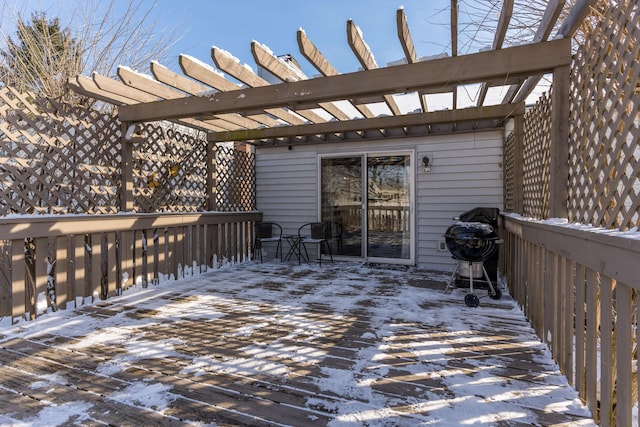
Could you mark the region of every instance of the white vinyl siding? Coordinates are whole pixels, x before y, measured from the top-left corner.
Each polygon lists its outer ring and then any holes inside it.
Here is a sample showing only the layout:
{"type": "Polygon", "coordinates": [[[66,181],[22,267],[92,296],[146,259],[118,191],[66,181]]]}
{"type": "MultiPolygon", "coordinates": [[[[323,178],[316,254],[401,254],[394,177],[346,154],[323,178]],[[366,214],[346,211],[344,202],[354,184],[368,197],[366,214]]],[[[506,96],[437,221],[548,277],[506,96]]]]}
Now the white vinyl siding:
{"type": "Polygon", "coordinates": [[[256,148],[257,198],[257,209],[263,212],[265,221],[275,221],[283,226],[285,233],[296,233],[298,225],[318,219],[318,155],[334,155],[364,152],[391,152],[397,150],[414,150],[415,196],[414,207],[415,211],[416,261],[418,267],[446,271],[451,270],[454,263],[448,251],[438,251],[439,242],[444,242],[443,235],[447,227],[453,223],[453,217],[478,206],[502,208],[503,198],[502,159],[503,131],[499,130],[390,140],[371,141],[356,143],[338,143],[316,144],[261,148],[256,148]],[[425,155],[431,157],[431,169],[427,172],[422,171],[422,159],[425,155]]]}

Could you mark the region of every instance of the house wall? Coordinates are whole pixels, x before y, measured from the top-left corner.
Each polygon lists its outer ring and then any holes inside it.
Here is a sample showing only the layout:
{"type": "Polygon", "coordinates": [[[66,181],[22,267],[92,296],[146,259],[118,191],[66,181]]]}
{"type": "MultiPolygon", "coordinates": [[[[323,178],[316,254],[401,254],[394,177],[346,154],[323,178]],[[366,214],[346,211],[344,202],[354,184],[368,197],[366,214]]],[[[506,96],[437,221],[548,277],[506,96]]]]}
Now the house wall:
{"type": "Polygon", "coordinates": [[[256,148],[257,209],[263,212],[264,220],[278,222],[287,234],[295,234],[299,225],[318,220],[318,155],[331,154],[402,150],[414,151],[416,240],[416,263],[418,267],[444,271],[450,271],[454,263],[448,251],[439,251],[439,243],[444,241],[443,235],[449,225],[453,223],[453,217],[478,206],[496,207],[502,210],[503,196],[502,163],[503,130],[374,141],[364,143],[336,143],[287,146],[256,148]],[[422,170],[422,159],[425,155],[431,157],[431,169],[426,172],[422,170]]]}

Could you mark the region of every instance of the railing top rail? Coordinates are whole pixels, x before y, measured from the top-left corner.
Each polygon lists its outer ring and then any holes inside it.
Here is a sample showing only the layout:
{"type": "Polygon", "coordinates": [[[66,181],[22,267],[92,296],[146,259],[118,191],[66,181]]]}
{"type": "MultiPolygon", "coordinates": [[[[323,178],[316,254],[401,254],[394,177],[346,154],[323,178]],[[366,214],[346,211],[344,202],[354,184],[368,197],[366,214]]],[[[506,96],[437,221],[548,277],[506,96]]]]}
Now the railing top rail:
{"type": "Polygon", "coordinates": [[[509,215],[502,215],[503,225],[506,230],[527,241],[545,248],[550,251],[565,257],[618,281],[634,288],[640,290],[640,237],[640,233],[621,232],[616,230],[608,230],[586,226],[577,226],[569,224],[561,224],[549,221],[536,221],[509,215]]]}
{"type": "Polygon", "coordinates": [[[186,225],[209,224],[218,224],[249,221],[260,221],[263,213],[256,211],[249,212],[208,212],[186,213],[127,213],[94,215],[88,214],[52,216],[29,215],[14,217],[8,217],[0,218],[0,240],[10,240],[31,237],[70,235],[76,235],[89,233],[108,232],[130,229],[145,229],[186,225]]]}

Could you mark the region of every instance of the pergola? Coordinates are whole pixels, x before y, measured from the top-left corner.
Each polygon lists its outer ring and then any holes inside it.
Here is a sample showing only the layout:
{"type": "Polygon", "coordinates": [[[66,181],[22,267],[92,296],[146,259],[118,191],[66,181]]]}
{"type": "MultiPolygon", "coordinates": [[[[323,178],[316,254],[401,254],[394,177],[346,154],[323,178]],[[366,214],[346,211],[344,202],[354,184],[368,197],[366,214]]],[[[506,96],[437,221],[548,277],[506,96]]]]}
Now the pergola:
{"type": "MultiPolygon", "coordinates": [[[[361,141],[429,135],[437,132],[468,131],[503,127],[508,118],[514,118],[516,146],[522,146],[524,101],[545,74],[553,75],[550,189],[551,200],[566,200],[568,167],[568,107],[570,86],[571,38],[597,0],[577,0],[552,41],[547,42],[566,2],[559,0],[550,0],[532,43],[513,47],[502,48],[514,7],[514,0],[505,0],[491,50],[457,56],[458,1],[451,0],[451,24],[452,56],[422,61],[418,60],[403,7],[396,10],[397,32],[407,63],[379,68],[358,27],[350,19],[347,23],[348,43],[364,70],[340,75],[302,29],[298,31],[297,38],[301,54],[321,73],[322,77],[307,79],[257,41],[250,46],[257,64],[283,82],[270,84],[227,52],[213,46],[211,56],[218,69],[186,55],[180,55],[181,75],[154,61],[149,65],[153,76],[136,72],[127,67],[118,67],[119,81],[94,73],[92,77],[78,76],[69,83],[75,91],[119,106],[119,117],[126,129],[132,129],[135,123],[162,120],[169,120],[206,131],[209,144],[229,141],[244,142],[261,147],[331,142],[361,141]],[[458,108],[456,95],[458,86],[481,84],[476,107],[458,108]],[[453,100],[451,110],[430,111],[424,95],[450,92],[453,100]],[[500,104],[484,105],[488,88],[505,85],[508,89],[500,104]],[[419,97],[420,111],[401,111],[396,100],[399,95],[419,97]],[[385,103],[390,114],[374,115],[372,105],[385,103]],[[234,82],[222,73],[227,74],[242,83],[234,82]]],[[[566,216],[565,203],[551,203],[552,216],[566,216]]]]}
{"type": "MultiPolygon", "coordinates": [[[[363,140],[423,135],[438,131],[445,123],[449,130],[470,130],[502,126],[506,118],[523,115],[525,100],[545,73],[553,73],[555,105],[561,106],[568,96],[568,80],[571,57],[570,37],[584,18],[594,0],[578,1],[553,41],[547,41],[564,5],[565,1],[550,1],[532,44],[501,49],[512,14],[515,0],[504,0],[491,51],[458,56],[457,47],[458,3],[451,0],[452,56],[422,61],[418,59],[403,7],[397,10],[397,31],[407,64],[379,68],[360,30],[352,20],[347,21],[347,33],[349,45],[362,66],[362,71],[340,75],[302,29],[297,32],[299,51],[320,73],[322,77],[307,79],[263,45],[255,41],[250,44],[256,63],[283,82],[279,84],[270,84],[227,52],[213,46],[211,56],[218,70],[187,55],[180,55],[181,75],[156,62],[150,63],[152,77],[121,66],[118,70],[119,81],[95,73],[90,77],[78,76],[70,82],[75,91],[119,106],[119,118],[126,123],[160,120],[170,120],[207,131],[210,142],[241,141],[258,146],[267,146],[363,140]],[[481,84],[476,107],[457,108],[457,86],[481,84]],[[435,111],[429,110],[425,94],[451,93],[453,109],[435,111]],[[508,85],[507,93],[501,103],[484,106],[488,88],[508,85]],[[395,99],[400,94],[419,97],[419,111],[402,111],[395,99]],[[390,113],[374,116],[371,105],[383,102],[390,113]],[[242,84],[230,80],[224,72],[242,84]]],[[[556,137],[561,137],[566,131],[558,129],[556,137]]],[[[554,109],[555,114],[564,114],[561,108],[554,109]]]]}

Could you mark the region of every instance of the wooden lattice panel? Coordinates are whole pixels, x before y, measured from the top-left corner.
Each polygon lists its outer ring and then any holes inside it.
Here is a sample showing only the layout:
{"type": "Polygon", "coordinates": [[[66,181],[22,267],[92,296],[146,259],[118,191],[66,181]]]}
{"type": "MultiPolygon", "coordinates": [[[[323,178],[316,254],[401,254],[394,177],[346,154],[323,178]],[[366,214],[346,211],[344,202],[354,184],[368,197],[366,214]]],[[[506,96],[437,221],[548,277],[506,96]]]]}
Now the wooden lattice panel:
{"type": "MultiPolygon", "coordinates": [[[[122,183],[121,124],[117,117],[51,100],[37,99],[30,95],[20,93],[11,88],[3,87],[0,91],[0,215],[17,214],[116,213],[120,211],[120,190],[122,183]]],[[[139,133],[147,136],[141,141],[135,137],[133,157],[134,210],[138,212],[194,212],[206,210],[208,193],[207,186],[207,142],[203,133],[167,123],[139,125],[139,133]]],[[[222,211],[249,211],[255,209],[255,176],[253,155],[237,151],[232,148],[220,147],[217,160],[217,183],[221,191],[217,191],[216,202],[222,211]]]]}
{"type": "Polygon", "coordinates": [[[216,190],[216,197],[217,209],[221,211],[250,211],[255,210],[256,206],[255,181],[255,160],[253,154],[239,151],[232,148],[222,146],[217,149],[216,163],[218,178],[218,182],[216,190]]]}
{"type": "Polygon", "coordinates": [[[640,226],[640,42],[640,6],[632,1],[611,9],[579,49],[574,58],[572,77],[571,125],[569,215],[571,221],[624,230],[640,226]]]}
{"type": "Polygon", "coordinates": [[[134,143],[134,195],[137,212],[198,212],[206,209],[207,195],[206,179],[207,173],[207,144],[203,134],[190,135],[187,128],[176,129],[174,125],[147,123],[141,131],[145,136],[144,142],[134,143]]]}
{"type": "Polygon", "coordinates": [[[515,208],[515,197],[517,189],[515,188],[516,184],[515,177],[516,170],[515,157],[515,134],[512,132],[506,137],[504,145],[504,164],[503,168],[504,184],[504,210],[507,212],[514,212],[515,208]]]}
{"type": "Polygon", "coordinates": [[[535,106],[525,114],[524,125],[523,178],[523,215],[546,220],[549,216],[549,188],[550,166],[549,152],[550,148],[551,106],[551,97],[544,93],[535,106]]]}
{"type": "Polygon", "coordinates": [[[63,213],[112,213],[118,210],[118,190],[121,162],[119,140],[120,129],[117,118],[90,110],[42,99],[36,99],[28,94],[22,94],[11,88],[3,87],[0,91],[0,215],[17,213],[24,214],[38,213],[42,214],[63,213]]]}

